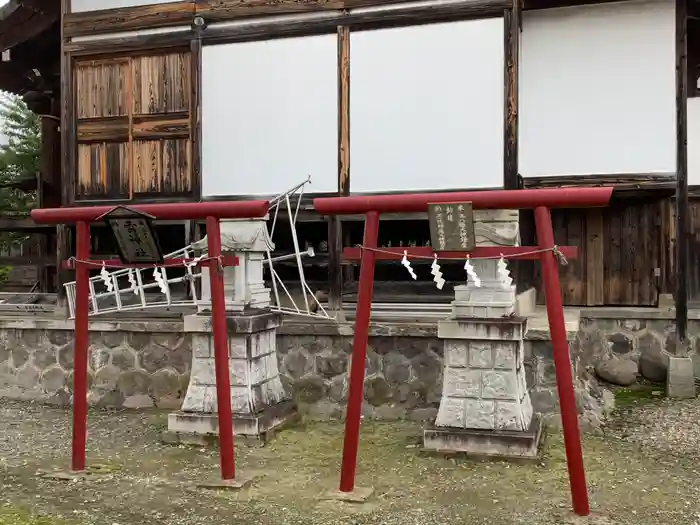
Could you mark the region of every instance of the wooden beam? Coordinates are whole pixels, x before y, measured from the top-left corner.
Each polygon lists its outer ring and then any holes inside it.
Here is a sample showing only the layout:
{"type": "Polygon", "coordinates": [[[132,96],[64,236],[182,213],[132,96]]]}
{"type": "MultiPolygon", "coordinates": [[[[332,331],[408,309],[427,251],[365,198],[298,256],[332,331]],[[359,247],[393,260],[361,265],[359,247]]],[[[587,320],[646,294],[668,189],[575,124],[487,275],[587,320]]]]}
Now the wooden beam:
{"type": "Polygon", "coordinates": [[[156,29],[177,26],[190,25],[195,15],[195,1],[182,1],[178,2],[163,3],[121,8],[106,9],[65,14],[63,25],[64,37],[69,38],[90,35],[131,31],[142,29],[156,29]]]}
{"type": "Polygon", "coordinates": [[[191,170],[191,186],[194,198],[198,200],[201,198],[201,165],[202,143],[201,115],[202,99],[202,43],[200,30],[196,29],[196,37],[191,40],[190,47],[190,124],[191,170]]]}
{"type": "MultiPolygon", "coordinates": [[[[335,33],[338,26],[345,26],[352,30],[375,29],[456,20],[483,19],[503,16],[503,10],[511,7],[511,0],[466,0],[459,2],[430,4],[413,2],[400,7],[382,3],[383,9],[343,9],[329,10],[326,16],[318,17],[318,4],[313,12],[298,12],[299,16],[291,20],[272,17],[262,18],[252,23],[242,23],[234,25],[205,27],[200,33],[203,45],[243,42],[269,39],[335,33]]],[[[122,37],[69,43],[66,48],[75,56],[134,52],[154,48],[188,46],[194,34],[193,30],[172,33],[122,37]]],[[[243,16],[232,14],[231,21],[243,16]]]]}
{"type": "Polygon", "coordinates": [[[517,189],[519,185],[518,176],[518,83],[519,61],[519,45],[521,29],[521,7],[520,0],[513,0],[512,7],[504,12],[504,181],[504,189],[517,189]]]}
{"type": "Polygon", "coordinates": [[[129,116],[87,118],[83,119],[77,119],[77,129],[76,133],[77,141],[81,143],[88,142],[122,141],[126,142],[128,140],[130,127],[129,116]]]}
{"type": "Polygon", "coordinates": [[[40,231],[49,231],[54,229],[54,225],[41,225],[34,222],[30,217],[22,216],[16,217],[4,217],[0,218],[0,231],[15,231],[19,232],[40,231]]]}
{"type": "MultiPolygon", "coordinates": [[[[75,141],[74,98],[73,59],[65,50],[66,37],[63,31],[65,17],[71,10],[71,0],[61,0],[61,79],[60,83],[61,109],[61,124],[60,128],[61,138],[61,172],[59,180],[61,191],[60,201],[63,206],[69,205],[73,200],[72,184],[75,176],[73,169],[77,145],[75,141]]],[[[57,306],[62,307],[67,307],[64,284],[70,281],[70,273],[60,268],[60,262],[71,256],[70,248],[71,244],[71,231],[67,225],[56,225],[56,252],[55,265],[57,269],[56,280],[57,306]]]]}
{"type": "MultiPolygon", "coordinates": [[[[350,187],[350,118],[349,109],[350,71],[350,31],[348,27],[341,26],[337,27],[338,42],[338,142],[338,191],[340,195],[349,195],[350,187]]],[[[328,266],[329,288],[329,306],[331,310],[338,311],[342,309],[343,277],[342,255],[343,243],[342,219],[336,215],[328,218],[328,243],[329,255],[328,266]]]]}
{"type": "Polygon", "coordinates": [[[54,257],[42,256],[31,256],[0,256],[0,266],[13,266],[17,267],[28,266],[41,266],[50,267],[54,266],[58,263],[54,257]]]}
{"type": "Polygon", "coordinates": [[[224,22],[236,19],[269,15],[280,15],[312,12],[326,10],[339,10],[344,8],[344,2],[340,0],[309,0],[305,1],[289,0],[272,1],[268,0],[200,0],[196,6],[196,15],[201,17],[208,23],[224,22]]]}
{"type": "Polygon", "coordinates": [[[8,49],[35,37],[59,20],[61,12],[60,7],[60,3],[56,1],[46,2],[41,11],[19,4],[10,4],[4,7],[12,8],[8,15],[0,20],[0,50],[8,49]]]}
{"type": "Polygon", "coordinates": [[[677,232],[676,255],[677,270],[676,305],[676,333],[677,339],[681,344],[675,346],[676,352],[681,352],[687,339],[688,315],[688,267],[689,221],[687,165],[687,104],[688,84],[687,57],[687,0],[676,0],[676,39],[675,43],[676,53],[676,136],[677,144],[676,149],[677,183],[676,194],[677,216],[677,232]]]}
{"type": "MultiPolygon", "coordinates": [[[[65,33],[67,38],[100,34],[163,28],[192,24],[195,16],[201,17],[207,25],[247,18],[349,10],[376,7],[384,7],[396,4],[419,4],[413,0],[184,0],[180,1],[129,7],[102,9],[68,14],[65,19],[65,33]]],[[[606,3],[614,0],[532,0],[525,3],[524,9],[541,9],[595,3],[606,3]]],[[[430,11],[442,9],[444,6],[437,2],[433,5],[425,4],[425,8],[430,11]]],[[[22,0],[22,3],[33,2],[52,3],[39,0],[22,0]]],[[[34,9],[26,9],[29,14],[37,13],[34,9]]],[[[2,24],[0,24],[0,37],[2,34],[2,24]]],[[[508,6],[502,5],[501,11],[508,6]]]]}
{"type": "Polygon", "coordinates": [[[338,29],[338,180],[338,188],[341,195],[348,195],[350,191],[350,29],[341,25],[338,29]]]}
{"type": "Polygon", "coordinates": [[[98,39],[89,41],[67,42],[64,49],[74,57],[83,57],[88,56],[92,58],[102,55],[110,56],[119,55],[125,56],[153,50],[164,52],[171,49],[176,50],[187,49],[192,38],[195,33],[191,30],[168,33],[158,33],[134,36],[98,39]]]}
{"type": "Polygon", "coordinates": [[[278,20],[260,21],[254,24],[243,24],[225,27],[209,27],[203,33],[204,45],[251,41],[265,39],[321,34],[334,32],[338,26],[345,26],[351,30],[376,29],[457,20],[483,19],[503,16],[503,10],[510,7],[512,0],[466,0],[462,2],[436,4],[414,3],[395,7],[387,4],[383,9],[351,9],[329,12],[328,16],[320,17],[316,16],[300,17],[294,20],[278,20]]]}

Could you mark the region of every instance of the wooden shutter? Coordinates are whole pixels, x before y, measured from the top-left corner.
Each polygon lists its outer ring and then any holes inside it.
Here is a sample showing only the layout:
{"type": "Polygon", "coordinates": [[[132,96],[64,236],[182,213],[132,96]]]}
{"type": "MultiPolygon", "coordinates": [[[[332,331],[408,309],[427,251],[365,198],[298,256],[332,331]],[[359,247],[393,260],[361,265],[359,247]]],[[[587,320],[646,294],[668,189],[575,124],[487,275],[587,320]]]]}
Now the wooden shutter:
{"type": "Polygon", "coordinates": [[[190,59],[189,52],[139,56],[79,62],[76,67],[77,113],[77,136],[78,142],[76,200],[136,200],[146,198],[178,198],[192,196],[192,141],[190,125],[191,86],[190,59]]]}

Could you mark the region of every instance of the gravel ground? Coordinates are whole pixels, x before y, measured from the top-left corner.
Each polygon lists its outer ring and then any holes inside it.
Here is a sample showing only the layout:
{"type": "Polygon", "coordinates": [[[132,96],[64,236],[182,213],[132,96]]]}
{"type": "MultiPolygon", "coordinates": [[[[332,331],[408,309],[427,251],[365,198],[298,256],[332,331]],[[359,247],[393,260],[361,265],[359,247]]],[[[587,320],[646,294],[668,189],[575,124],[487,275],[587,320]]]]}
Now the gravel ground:
{"type": "Polygon", "coordinates": [[[519,523],[539,525],[569,523],[683,525],[700,523],[700,400],[670,403],[658,399],[642,406],[630,406],[616,414],[603,436],[585,436],[584,450],[592,507],[598,513],[593,519],[577,520],[571,517],[563,444],[559,435],[549,437],[546,444],[546,455],[540,465],[460,462],[418,454],[420,427],[411,423],[363,423],[358,485],[375,487],[375,494],[368,503],[353,505],[319,500],[318,495],[336,486],[343,427],[340,423],[310,424],[285,430],[264,448],[236,446],[237,472],[261,476],[251,487],[239,492],[215,492],[192,488],[192,482],[216,478],[218,466],[217,450],[166,446],[158,442],[167,415],[155,412],[94,412],[89,417],[89,464],[101,466],[102,473],[95,480],[71,482],[47,480],[36,474],[68,465],[71,413],[53,408],[0,400],[0,525],[215,525],[368,524],[435,525],[456,523],[501,525],[519,523]]]}

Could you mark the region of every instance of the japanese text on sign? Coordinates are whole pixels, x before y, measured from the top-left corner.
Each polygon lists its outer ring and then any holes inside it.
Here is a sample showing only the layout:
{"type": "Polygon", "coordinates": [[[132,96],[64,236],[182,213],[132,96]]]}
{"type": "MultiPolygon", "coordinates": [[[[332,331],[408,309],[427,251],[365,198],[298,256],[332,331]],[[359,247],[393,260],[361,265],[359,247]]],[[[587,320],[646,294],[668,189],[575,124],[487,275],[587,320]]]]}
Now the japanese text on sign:
{"type": "Polygon", "coordinates": [[[152,226],[152,217],[134,210],[125,207],[119,206],[99,218],[106,220],[113,232],[118,246],[120,259],[124,263],[134,263],[151,264],[162,263],[163,257],[158,241],[152,226]]]}
{"type": "Polygon", "coordinates": [[[436,251],[471,251],[475,245],[475,241],[473,221],[473,214],[471,202],[464,203],[453,203],[429,204],[428,209],[431,238],[431,243],[436,251]]]}

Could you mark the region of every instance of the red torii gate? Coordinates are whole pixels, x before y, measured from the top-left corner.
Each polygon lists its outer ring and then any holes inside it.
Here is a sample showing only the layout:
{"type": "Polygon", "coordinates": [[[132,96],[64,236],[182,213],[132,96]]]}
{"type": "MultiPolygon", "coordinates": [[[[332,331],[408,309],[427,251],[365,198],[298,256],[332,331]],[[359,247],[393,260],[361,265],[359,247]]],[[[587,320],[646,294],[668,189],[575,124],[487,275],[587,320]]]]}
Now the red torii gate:
{"type": "MultiPolygon", "coordinates": [[[[219,437],[221,476],[224,481],[233,480],[235,475],[232,415],[230,395],[229,353],[226,323],[225,298],[222,273],[224,266],[235,266],[238,262],[235,258],[221,256],[220,219],[261,218],[268,213],[269,201],[253,201],[178,203],[135,205],[131,209],[162,220],[183,220],[206,219],[208,247],[208,259],[199,261],[169,260],[168,265],[182,265],[184,261],[211,266],[210,276],[212,315],[219,437]]],[[[134,268],[154,265],[122,264],[118,261],[90,260],[90,225],[115,208],[114,206],[94,206],[88,207],[45,208],[30,211],[32,219],[39,224],[76,224],[76,256],[73,262],[76,270],[76,297],[75,320],[73,425],[71,469],[74,473],[84,471],[86,466],[87,407],[88,332],[89,301],[89,268],[107,264],[113,268],[134,268]]]]}
{"type": "Polygon", "coordinates": [[[365,226],[362,248],[346,248],[343,253],[346,260],[361,260],[347,412],[340,485],[340,492],[354,491],[358,448],[366,355],[376,259],[400,258],[405,251],[410,256],[430,256],[434,252],[430,247],[382,249],[382,253],[376,253],[380,213],[426,212],[429,204],[463,202],[471,202],[473,209],[534,209],[538,245],[534,247],[478,247],[470,252],[442,253],[446,257],[486,257],[503,255],[509,259],[541,259],[543,281],[550,332],[553,350],[573,508],[577,515],[586,515],[590,513],[581,446],[576,405],[560,287],[556,250],[571,259],[577,255],[576,247],[557,247],[554,242],[550,208],[585,207],[602,207],[609,203],[614,188],[569,188],[385,195],[314,198],[314,207],[319,214],[328,215],[365,214],[365,226]]]}

